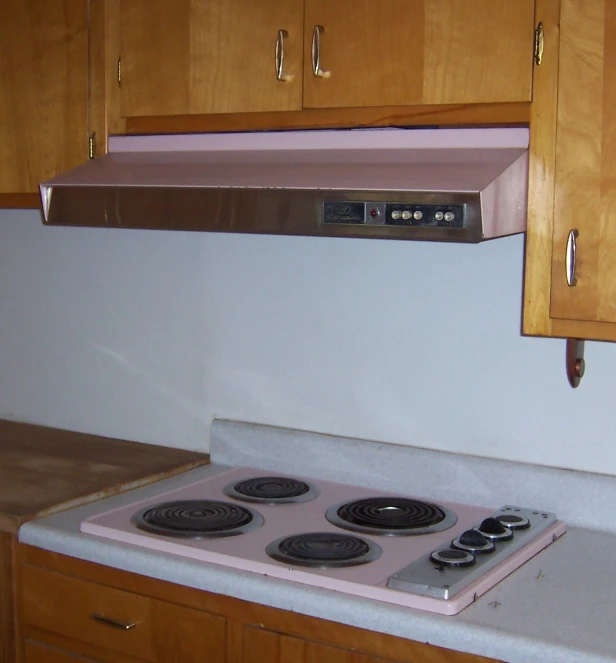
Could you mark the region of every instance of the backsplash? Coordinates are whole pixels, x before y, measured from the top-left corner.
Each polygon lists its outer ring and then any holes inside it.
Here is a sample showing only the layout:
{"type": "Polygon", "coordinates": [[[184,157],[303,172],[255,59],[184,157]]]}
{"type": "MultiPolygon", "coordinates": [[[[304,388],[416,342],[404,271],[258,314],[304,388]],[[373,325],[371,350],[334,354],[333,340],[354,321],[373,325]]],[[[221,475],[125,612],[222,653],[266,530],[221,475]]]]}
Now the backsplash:
{"type": "Polygon", "coordinates": [[[564,370],[565,341],[520,337],[523,236],[515,236],[475,246],[423,243],[110,230],[44,228],[36,211],[1,211],[0,225],[0,417],[192,449],[207,449],[210,420],[215,416],[435,449],[616,475],[615,430],[612,401],[616,386],[616,344],[587,343],[587,373],[578,391],[569,389],[564,370]]]}

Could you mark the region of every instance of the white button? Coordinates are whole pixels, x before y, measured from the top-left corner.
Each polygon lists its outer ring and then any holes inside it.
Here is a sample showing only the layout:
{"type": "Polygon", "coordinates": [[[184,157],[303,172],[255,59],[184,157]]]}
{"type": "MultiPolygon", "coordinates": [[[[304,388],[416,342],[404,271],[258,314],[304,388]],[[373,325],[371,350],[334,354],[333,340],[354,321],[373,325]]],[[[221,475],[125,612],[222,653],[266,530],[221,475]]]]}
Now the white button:
{"type": "Polygon", "coordinates": [[[410,219],[411,215],[412,214],[408,211],[403,211],[402,214],[402,219],[406,220],[410,219]]]}
{"type": "Polygon", "coordinates": [[[439,211],[435,213],[435,219],[436,221],[440,221],[443,219],[444,215],[441,211],[439,211]]]}
{"type": "Polygon", "coordinates": [[[444,217],[445,221],[449,222],[455,219],[455,215],[454,214],[450,212],[446,212],[444,215],[444,217]]]}
{"type": "Polygon", "coordinates": [[[399,219],[401,215],[400,211],[396,210],[394,210],[391,215],[391,218],[395,220],[399,219]]]}
{"type": "Polygon", "coordinates": [[[423,213],[419,210],[414,212],[413,216],[415,220],[419,220],[423,217],[423,213]]]}

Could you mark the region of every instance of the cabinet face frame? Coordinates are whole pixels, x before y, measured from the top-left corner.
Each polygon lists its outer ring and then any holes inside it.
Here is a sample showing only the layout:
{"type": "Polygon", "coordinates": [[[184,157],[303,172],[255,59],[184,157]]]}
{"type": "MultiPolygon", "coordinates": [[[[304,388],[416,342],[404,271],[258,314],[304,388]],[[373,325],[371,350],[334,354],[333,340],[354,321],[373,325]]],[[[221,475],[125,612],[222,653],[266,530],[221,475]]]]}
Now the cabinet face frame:
{"type": "Polygon", "coordinates": [[[16,656],[15,650],[16,630],[14,604],[14,556],[15,536],[4,532],[0,532],[0,663],[14,663],[16,656]]]}

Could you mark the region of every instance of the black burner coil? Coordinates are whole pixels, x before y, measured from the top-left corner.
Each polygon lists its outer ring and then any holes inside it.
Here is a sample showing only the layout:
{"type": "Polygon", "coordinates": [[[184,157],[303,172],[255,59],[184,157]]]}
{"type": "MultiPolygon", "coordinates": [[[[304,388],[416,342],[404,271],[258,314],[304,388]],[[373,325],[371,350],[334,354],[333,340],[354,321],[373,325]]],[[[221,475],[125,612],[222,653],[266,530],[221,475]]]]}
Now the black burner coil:
{"type": "Polygon", "coordinates": [[[194,499],[196,500],[181,500],[162,503],[148,508],[136,515],[133,519],[134,524],[147,531],[175,536],[202,536],[224,533],[232,533],[252,524],[254,517],[252,512],[243,506],[221,501],[194,499]]]}
{"type": "Polygon", "coordinates": [[[272,499],[277,500],[298,497],[307,493],[311,488],[304,482],[296,479],[276,476],[277,477],[257,477],[251,478],[237,482],[233,487],[238,494],[248,497],[263,499],[272,499]]]}
{"type": "Polygon", "coordinates": [[[292,535],[275,541],[266,548],[267,555],[279,561],[293,565],[323,568],[339,568],[368,563],[378,558],[382,552],[379,546],[358,537],[346,534],[334,532],[311,532],[292,535]]]}
{"type": "Polygon", "coordinates": [[[407,530],[431,527],[440,523],[445,519],[445,513],[436,505],[406,498],[386,497],[374,497],[346,503],[338,508],[337,513],[340,519],[352,525],[363,527],[387,530],[407,530]]]}

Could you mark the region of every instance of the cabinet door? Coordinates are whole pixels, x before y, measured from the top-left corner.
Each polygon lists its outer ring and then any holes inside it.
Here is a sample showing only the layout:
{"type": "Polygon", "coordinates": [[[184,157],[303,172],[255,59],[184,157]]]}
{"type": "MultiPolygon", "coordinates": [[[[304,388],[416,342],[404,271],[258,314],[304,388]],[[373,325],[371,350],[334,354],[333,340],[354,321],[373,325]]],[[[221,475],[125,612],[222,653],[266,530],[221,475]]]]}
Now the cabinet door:
{"type": "Polygon", "coordinates": [[[301,108],[301,73],[303,0],[254,0],[250,3],[242,0],[121,0],[121,113],[123,117],[259,111],[295,110],[301,108]],[[282,44],[284,81],[277,78],[276,55],[280,50],[279,31],[285,31],[282,44]]]}
{"type": "Polygon", "coordinates": [[[245,627],[243,633],[242,654],[241,663],[386,663],[385,659],[378,658],[339,648],[303,640],[298,638],[249,627],[245,627]]]}
{"type": "Polygon", "coordinates": [[[534,0],[335,0],[306,0],[304,38],[304,108],[431,104],[483,103],[529,101],[531,97],[534,32],[534,0]],[[319,51],[321,72],[315,75],[315,49],[319,51]]]}
{"type": "MultiPolygon", "coordinates": [[[[610,0],[587,2],[583,0],[562,0],[560,24],[561,35],[556,143],[554,221],[550,314],[552,318],[610,323],[616,323],[616,116],[614,112],[616,96],[616,3],[610,0]],[[575,233],[576,246],[575,281],[567,282],[567,246],[575,233]]],[[[610,336],[616,339],[616,331],[613,327],[610,336]]]]}
{"type": "Polygon", "coordinates": [[[77,165],[87,159],[88,121],[88,0],[1,0],[0,5],[0,165],[0,193],[35,193],[41,181],[77,165]]]}
{"type": "Polygon", "coordinates": [[[349,649],[318,643],[287,635],[245,625],[242,630],[242,637],[240,663],[247,663],[420,663],[496,663],[492,659],[471,655],[413,642],[406,642],[402,648],[393,646],[390,651],[381,651],[387,658],[361,652],[357,642],[349,642],[349,649]]]}
{"type": "Polygon", "coordinates": [[[207,613],[177,605],[153,600],[152,605],[154,644],[156,659],[159,663],[165,663],[173,661],[177,663],[226,663],[226,621],[224,617],[207,613]]]}

